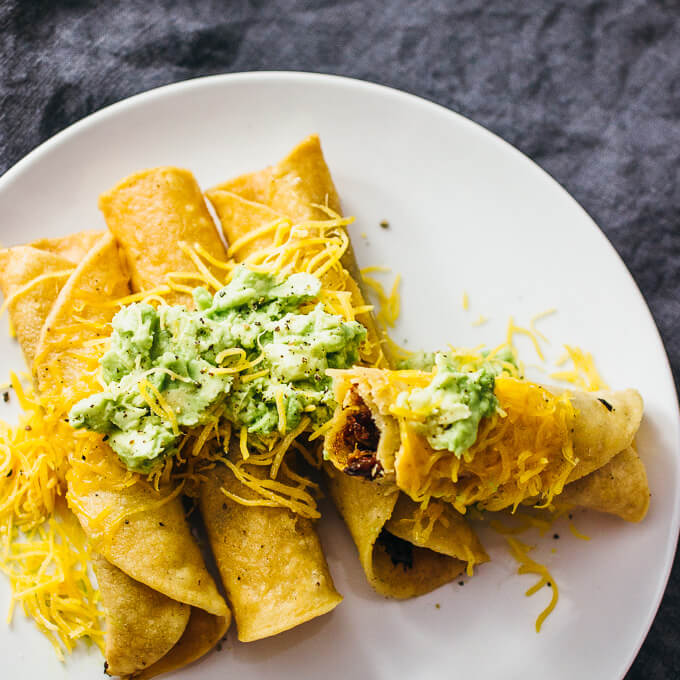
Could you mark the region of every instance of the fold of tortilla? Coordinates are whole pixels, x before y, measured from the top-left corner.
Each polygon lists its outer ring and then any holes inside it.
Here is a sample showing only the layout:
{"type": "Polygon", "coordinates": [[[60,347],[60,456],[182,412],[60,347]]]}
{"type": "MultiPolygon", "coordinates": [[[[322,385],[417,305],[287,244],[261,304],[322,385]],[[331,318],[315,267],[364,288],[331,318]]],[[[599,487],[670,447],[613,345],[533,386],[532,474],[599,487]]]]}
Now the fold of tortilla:
{"type": "Polygon", "coordinates": [[[0,251],[0,288],[6,299],[41,276],[50,275],[33,285],[9,304],[9,312],[13,327],[29,368],[32,366],[42,326],[66,280],[75,267],[73,263],[53,253],[26,246],[18,246],[0,251]]]}
{"type": "Polygon", "coordinates": [[[130,680],[146,680],[184,667],[202,657],[215,647],[228,630],[230,618],[213,616],[201,609],[192,607],[189,621],[182,636],[174,647],[157,662],[138,673],[133,674],[130,680]]]}
{"type": "Polygon", "coordinates": [[[315,205],[324,205],[337,213],[341,212],[340,201],[328,167],[323,156],[318,135],[310,135],[296,146],[291,152],[278,163],[263,170],[241,176],[217,185],[206,193],[212,203],[213,191],[224,191],[239,195],[246,200],[267,206],[275,213],[289,217],[294,222],[319,219],[328,219],[326,214],[315,205]]]}
{"type": "Polygon", "coordinates": [[[86,230],[56,238],[50,238],[40,239],[30,243],[29,245],[34,248],[55,254],[76,264],[80,262],[102,236],[105,232],[102,230],[86,230]]]}
{"type": "MultiPolygon", "coordinates": [[[[81,462],[77,456],[73,457],[67,478],[69,485],[69,503],[95,548],[110,562],[134,579],[178,601],[198,607],[218,616],[228,616],[228,609],[205,565],[199,549],[191,535],[180,499],[176,498],[154,508],[162,496],[140,477],[132,486],[113,489],[109,481],[121,478],[121,469],[116,455],[99,435],[89,435],[88,461],[81,462]],[[122,522],[115,521],[120,510],[139,510],[122,522]],[[102,467],[96,473],[84,464],[94,460],[102,467]],[[97,517],[103,518],[97,527],[93,519],[97,517]]],[[[71,330],[66,344],[62,339],[61,328],[69,326],[73,329],[73,315],[76,305],[86,298],[96,302],[79,309],[79,314],[90,322],[104,324],[110,322],[117,305],[110,303],[128,294],[128,275],[113,236],[106,232],[76,268],[60,292],[43,326],[35,361],[38,388],[42,395],[55,400],[64,399],[63,388],[83,380],[83,365],[71,350],[74,345],[81,345],[78,352],[96,358],[100,352],[95,346],[82,345],[82,341],[106,337],[106,329],[98,333],[87,324],[76,324],[76,330],[71,330]]]]}
{"type": "Polygon", "coordinates": [[[629,522],[639,522],[646,516],[649,504],[650,494],[645,467],[633,446],[629,446],[615,456],[605,465],[588,475],[566,486],[556,501],[558,506],[563,505],[581,507],[615,515],[629,522]]]}
{"type": "Polygon", "coordinates": [[[105,652],[107,674],[115,676],[126,676],[150,666],[166,655],[175,645],[183,634],[189,621],[191,607],[171,599],[131,578],[100,555],[93,555],[93,568],[101,594],[106,623],[105,652]]]}
{"type": "MultiPolygon", "coordinates": [[[[422,595],[456,578],[465,569],[466,563],[449,555],[453,551],[448,545],[443,553],[438,552],[427,542],[427,547],[418,546],[407,539],[400,553],[406,552],[406,561],[403,554],[393,554],[389,548],[391,542],[383,539],[396,535],[386,529],[401,495],[395,487],[389,487],[347,475],[330,467],[326,470],[329,493],[346,524],[357,548],[359,560],[369,583],[376,592],[387,597],[403,599],[422,595]]],[[[446,542],[450,544],[459,542],[448,537],[446,542]]]]}
{"type": "MultiPolygon", "coordinates": [[[[325,453],[339,470],[344,470],[354,449],[350,432],[351,424],[350,420],[357,408],[367,409],[373,421],[381,434],[376,453],[388,479],[393,479],[399,488],[410,492],[409,480],[413,469],[432,459],[433,453],[425,440],[406,422],[411,444],[409,456],[402,451],[397,420],[389,411],[401,389],[397,379],[388,379],[389,373],[381,369],[356,367],[345,371],[334,371],[334,390],[339,404],[334,417],[334,425],[327,436],[325,453]]],[[[589,393],[568,391],[576,413],[572,426],[572,437],[574,456],[578,460],[567,481],[579,479],[606,465],[618,453],[630,446],[640,425],[643,409],[641,397],[635,390],[628,389],[616,392],[589,393]]],[[[492,498],[507,505],[513,505],[514,493],[504,499],[502,486],[492,498]]],[[[455,484],[451,482],[451,493],[455,493],[455,484]]],[[[634,467],[628,473],[636,477],[634,467]]],[[[459,474],[464,474],[464,466],[459,474]]],[[[556,388],[555,393],[563,392],[556,388]]]]}
{"type": "Polygon", "coordinates": [[[402,493],[399,497],[393,512],[385,527],[390,533],[419,547],[427,547],[441,554],[449,556],[472,565],[489,561],[489,557],[476,534],[465,518],[448,504],[432,501],[428,507],[436,506],[440,514],[438,520],[433,525],[431,532],[425,539],[417,529],[413,518],[417,516],[419,505],[402,493]]]}
{"type": "MultiPolygon", "coordinates": [[[[217,465],[201,488],[200,507],[212,548],[236,621],[239,641],[248,642],[271,636],[294,627],[333,610],[343,600],[335,588],[313,522],[293,513],[286,508],[246,506],[229,499],[221,491],[221,487],[245,499],[257,499],[257,494],[241,484],[226,466],[217,465]]],[[[267,473],[253,465],[248,472],[260,476],[267,473]]]]}
{"type": "MultiPolygon", "coordinates": [[[[94,554],[93,566],[106,616],[105,649],[108,671],[112,675],[126,675],[154,664],[173,647],[186,626],[189,615],[189,606],[171,599],[128,576],[101,556],[94,554]]],[[[100,240],[105,232],[83,232],[63,238],[37,242],[32,246],[20,246],[0,252],[0,287],[5,295],[9,295],[40,275],[62,270],[69,263],[54,252],[68,252],[73,259],[83,259],[85,249],[95,233],[100,240]],[[41,250],[38,246],[47,245],[47,250],[41,250]]],[[[33,361],[40,332],[67,278],[50,278],[50,286],[41,283],[29,289],[10,306],[10,313],[21,346],[30,367],[33,361]]],[[[205,613],[204,617],[217,618],[205,613]]]]}
{"type": "MultiPolygon", "coordinates": [[[[313,135],[304,140],[276,165],[223,183],[206,192],[220,220],[224,235],[230,246],[240,238],[277,219],[286,218],[294,222],[329,218],[317,205],[326,205],[340,214],[340,201],[322,152],[318,135],[313,135]]],[[[461,546],[461,537],[452,531],[446,545],[412,547],[412,566],[407,569],[399,562],[395,563],[386,551],[385,526],[394,510],[399,494],[386,492],[369,482],[342,474],[334,474],[330,466],[325,466],[331,495],[351,533],[369,583],[380,593],[386,596],[405,598],[425,593],[455,578],[464,567],[463,561],[451,557],[461,546]]],[[[352,304],[358,308],[366,303],[357,282],[360,276],[351,246],[341,260],[350,277],[345,280],[345,289],[352,293],[352,304]]],[[[252,240],[232,255],[240,262],[259,249],[271,245],[272,232],[252,240]]],[[[369,342],[377,349],[381,345],[373,317],[369,312],[356,317],[367,328],[369,342]]],[[[406,524],[399,522],[400,532],[405,533],[406,524]]],[[[385,358],[377,356],[376,361],[386,364],[385,358]]],[[[466,554],[475,552],[477,541],[466,554]]]]}
{"type": "MultiPolygon", "coordinates": [[[[289,511],[284,508],[242,506],[220,493],[222,482],[235,485],[234,493],[243,497],[248,496],[249,490],[229,476],[224,469],[217,468],[215,475],[200,492],[203,519],[232,608],[241,640],[256,640],[296,626],[335,607],[342,599],[334,588],[315,528],[310,520],[299,518],[293,523],[289,511]],[[283,553],[292,557],[287,560],[279,559],[283,553]],[[262,563],[267,563],[270,567],[263,572],[262,563]],[[321,585],[308,588],[311,581],[321,585]],[[297,569],[290,569],[291,562],[297,564],[297,569]],[[237,518],[236,523],[230,522],[229,517],[237,518]]],[[[170,271],[196,271],[195,265],[187,254],[177,249],[148,268],[146,260],[146,242],[161,238],[165,244],[181,239],[189,243],[199,242],[215,259],[226,260],[226,253],[213,221],[210,232],[202,223],[194,232],[193,222],[182,220],[182,211],[186,211],[189,198],[195,203],[189,215],[200,214],[205,208],[201,194],[196,195],[193,188],[195,182],[186,171],[169,168],[162,168],[138,174],[122,182],[102,198],[101,203],[108,225],[117,233],[126,256],[140,271],[138,279],[150,287],[161,285],[170,271]],[[164,225],[165,234],[157,232],[157,224],[164,225]],[[151,180],[159,173],[163,181],[151,180]],[[176,196],[170,188],[178,188],[176,196]]],[[[247,469],[253,475],[260,469],[247,469]]]]}
{"type": "MultiPolygon", "coordinates": [[[[117,238],[125,253],[131,273],[132,286],[135,291],[146,290],[165,284],[168,272],[197,272],[195,264],[178,246],[179,241],[191,246],[197,243],[215,257],[222,260],[226,259],[224,248],[201,191],[192,173],[186,170],[172,167],[160,167],[139,172],[124,179],[112,189],[100,196],[99,205],[109,228],[117,238]]],[[[171,303],[178,302],[185,303],[191,298],[182,292],[173,292],[163,296],[171,303]]],[[[208,264],[208,269],[219,277],[221,272],[208,264]]],[[[200,279],[188,284],[200,285],[200,279]]]]}
{"type": "Polygon", "coordinates": [[[18,292],[23,286],[31,285],[26,291],[21,294],[21,298],[10,303],[9,311],[17,338],[29,368],[31,368],[43,323],[66,280],[69,274],[90,249],[96,240],[105,233],[101,231],[84,231],[54,239],[42,239],[29,245],[22,245],[0,250],[0,289],[6,298],[18,292]],[[39,277],[44,277],[34,285],[29,284],[39,277]]]}
{"type": "MultiPolygon", "coordinates": [[[[594,392],[589,393],[572,390],[567,390],[572,405],[576,408],[577,414],[574,422],[573,445],[578,462],[567,479],[567,483],[573,482],[586,476],[606,465],[614,456],[631,446],[641,423],[643,412],[643,402],[639,393],[632,388],[618,391],[594,392]]],[[[632,477],[636,476],[638,465],[631,458],[623,457],[621,463],[633,463],[630,472],[632,477]]],[[[552,387],[548,390],[554,394],[561,394],[564,390],[552,387]]]]}

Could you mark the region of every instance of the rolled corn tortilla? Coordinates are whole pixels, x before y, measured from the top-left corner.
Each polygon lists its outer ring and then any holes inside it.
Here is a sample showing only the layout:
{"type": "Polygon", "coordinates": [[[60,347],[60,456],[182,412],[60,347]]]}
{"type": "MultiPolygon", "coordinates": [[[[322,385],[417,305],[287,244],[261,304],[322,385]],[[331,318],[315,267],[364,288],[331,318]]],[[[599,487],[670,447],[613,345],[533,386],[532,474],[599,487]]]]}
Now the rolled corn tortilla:
{"type": "Polygon", "coordinates": [[[154,664],[172,649],[183,634],[189,621],[191,607],[171,599],[131,578],[100,555],[94,555],[93,567],[102,598],[106,621],[105,657],[107,674],[114,676],[127,676],[154,664]]]}
{"type": "Polygon", "coordinates": [[[92,248],[105,232],[101,230],[86,230],[56,238],[48,238],[40,239],[30,243],[29,246],[46,252],[50,252],[74,263],[78,264],[92,248]]]}
{"type": "Polygon", "coordinates": [[[13,328],[29,368],[32,366],[42,326],[59,292],[75,267],[74,263],[58,255],[28,246],[19,246],[0,251],[0,288],[5,298],[13,328]]]}
{"type": "MultiPolygon", "coordinates": [[[[200,508],[216,561],[235,616],[239,641],[248,642],[271,636],[329,612],[339,604],[342,598],[335,589],[313,522],[284,508],[246,506],[231,500],[221,492],[222,487],[234,494],[253,501],[259,497],[256,493],[244,487],[225,466],[219,464],[201,488],[200,508]]],[[[267,473],[252,465],[248,472],[262,477],[267,473]]]]}
{"type": "MultiPolygon", "coordinates": [[[[456,462],[453,453],[434,451],[412,422],[406,421],[400,425],[391,410],[399,393],[407,387],[401,381],[399,372],[357,367],[349,370],[333,372],[335,394],[339,404],[326,440],[326,455],[341,472],[348,469],[363,436],[358,428],[375,428],[371,440],[377,440],[374,455],[388,484],[393,483],[420,502],[421,489],[430,488],[434,497],[453,502],[461,495],[461,482],[475,474],[465,461],[461,462],[454,481],[448,472],[451,461],[456,462]]],[[[635,390],[624,390],[619,392],[593,393],[569,392],[569,400],[576,413],[570,428],[574,462],[564,482],[570,482],[587,476],[607,465],[617,454],[631,445],[641,421],[643,407],[641,398],[635,390]]],[[[497,489],[489,491],[486,497],[477,499],[497,510],[526,501],[532,494],[517,498],[519,486],[514,479],[508,479],[497,489]]],[[[588,499],[599,510],[610,501],[605,495],[596,501],[595,494],[603,488],[593,484],[588,499]]],[[[630,465],[629,476],[639,481],[639,465],[626,457],[621,459],[618,469],[630,465]]],[[[535,386],[558,397],[564,390],[550,390],[535,386]]],[[[554,450],[555,457],[563,458],[562,447],[554,450]]],[[[510,454],[518,457],[523,451],[518,450],[510,454]]]]}
{"type": "MultiPolygon", "coordinates": [[[[392,515],[399,496],[395,489],[390,493],[360,479],[336,474],[327,466],[329,490],[354,539],[368,581],[378,592],[387,596],[405,598],[425,593],[455,578],[464,568],[469,556],[469,566],[489,559],[467,526],[461,536],[457,532],[463,525],[457,524],[445,540],[439,533],[435,549],[420,535],[421,542],[397,537],[386,530],[386,524],[392,515]],[[461,550],[461,537],[470,538],[470,544],[461,550]]],[[[220,220],[225,237],[230,246],[229,253],[236,261],[247,263],[263,249],[271,247],[275,234],[268,226],[283,218],[293,221],[327,220],[329,216],[320,206],[325,206],[340,214],[340,202],[322,153],[318,136],[313,135],[303,141],[283,160],[267,169],[228,181],[206,192],[220,220]]],[[[365,301],[357,283],[358,271],[350,244],[341,261],[345,272],[339,282],[332,271],[322,276],[322,284],[350,292],[353,308],[365,307],[365,301]]],[[[368,352],[361,357],[370,364],[387,365],[372,315],[367,311],[355,316],[368,330],[368,352]]],[[[415,516],[412,523],[394,524],[405,537],[416,525],[415,516]]]]}
{"type": "MultiPolygon", "coordinates": [[[[115,454],[99,435],[86,434],[73,457],[68,475],[70,504],[97,551],[131,577],[176,600],[199,607],[218,616],[227,616],[228,610],[204,564],[200,551],[193,539],[179,498],[169,496],[169,489],[158,494],[146,480],[127,476],[115,454]]],[[[116,309],[115,301],[129,293],[128,277],[115,240],[108,232],[97,243],[74,271],[60,292],[43,327],[34,364],[38,387],[42,396],[67,403],[74,392],[80,396],[95,384],[93,373],[101,353],[101,345],[90,344],[107,336],[107,327],[116,309]],[[75,309],[86,323],[74,323],[75,309]]]]}
{"type": "MultiPolygon", "coordinates": [[[[190,171],[172,167],[161,167],[134,174],[122,180],[114,188],[100,196],[99,205],[109,228],[121,244],[130,270],[133,291],[146,291],[166,284],[170,273],[194,273],[198,278],[183,280],[181,284],[193,287],[201,284],[202,280],[194,262],[180,247],[180,242],[192,246],[196,243],[217,258],[224,257],[224,249],[199,187],[190,171]]],[[[186,292],[174,290],[163,294],[168,303],[185,303],[191,299],[186,292]]],[[[220,276],[218,271],[208,263],[207,268],[211,274],[220,276]]]]}
{"type": "Polygon", "coordinates": [[[172,649],[155,663],[140,672],[134,674],[130,680],[146,680],[184,667],[198,660],[215,647],[228,630],[231,617],[219,617],[211,615],[201,609],[192,607],[189,620],[182,636],[172,649]]]}
{"type": "MultiPolygon", "coordinates": [[[[249,491],[221,464],[200,491],[201,511],[212,549],[236,619],[239,639],[250,642],[291,628],[333,609],[343,599],[335,590],[313,521],[293,515],[288,509],[279,507],[245,506],[226,497],[220,490],[225,485],[237,496],[249,498],[249,491]],[[280,559],[285,553],[290,559],[280,559]]],[[[141,283],[151,289],[162,285],[170,272],[197,272],[195,261],[183,250],[173,247],[168,253],[167,244],[183,240],[189,244],[198,243],[216,260],[226,260],[226,252],[212,219],[208,228],[202,219],[209,214],[193,177],[186,171],[170,168],[159,168],[137,174],[124,180],[102,197],[100,203],[111,230],[117,234],[124,252],[138,273],[132,284],[136,291],[141,283]],[[146,258],[146,243],[155,240],[165,243],[164,258],[146,258]]],[[[188,296],[177,294],[173,301],[188,303],[188,296]]],[[[247,466],[248,473],[259,474],[259,468],[247,466]]],[[[219,276],[219,269],[213,268],[212,273],[219,276]]]]}
{"type": "Polygon", "coordinates": [[[616,455],[606,464],[590,474],[566,486],[557,500],[556,505],[572,506],[586,508],[618,516],[629,522],[641,522],[646,515],[649,506],[650,494],[645,467],[634,447],[630,446],[616,455]]]}
{"type": "MultiPolygon", "coordinates": [[[[180,636],[184,637],[191,607],[174,600],[131,578],[100,555],[94,554],[93,565],[106,617],[105,646],[105,658],[109,675],[128,675],[155,664],[174,647],[180,636]]],[[[89,231],[57,239],[36,242],[31,246],[20,246],[0,251],[0,288],[6,297],[23,290],[10,307],[10,313],[20,344],[29,366],[33,363],[41,330],[67,278],[60,276],[37,279],[56,272],[68,271],[69,260],[56,253],[68,253],[73,261],[70,269],[75,269],[75,262],[82,260],[95,239],[101,239],[105,232],[89,231]]],[[[182,653],[181,648],[172,654],[176,666],[181,663],[182,653]]],[[[224,626],[228,619],[220,618],[224,626]]],[[[203,613],[203,617],[217,618],[203,613]]]]}

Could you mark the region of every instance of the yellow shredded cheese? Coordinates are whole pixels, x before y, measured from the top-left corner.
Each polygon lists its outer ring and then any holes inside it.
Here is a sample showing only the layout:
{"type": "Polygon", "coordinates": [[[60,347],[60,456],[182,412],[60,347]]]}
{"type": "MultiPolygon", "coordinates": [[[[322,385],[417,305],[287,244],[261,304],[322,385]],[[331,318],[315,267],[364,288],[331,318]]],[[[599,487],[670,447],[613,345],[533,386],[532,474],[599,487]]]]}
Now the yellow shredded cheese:
{"type": "Polygon", "coordinates": [[[554,379],[564,381],[586,391],[596,391],[608,389],[608,386],[602,378],[595,365],[592,354],[574,346],[565,345],[566,352],[557,362],[558,366],[562,365],[571,360],[573,366],[573,370],[565,370],[552,373],[550,377],[554,379]]]}
{"type": "Polygon", "coordinates": [[[581,540],[589,541],[590,537],[580,532],[576,527],[572,520],[568,525],[571,533],[577,538],[581,540]]]}
{"type": "Polygon", "coordinates": [[[554,609],[557,603],[559,596],[559,589],[554,579],[546,566],[539,563],[532,559],[528,553],[534,548],[514,538],[508,537],[506,540],[509,546],[511,554],[519,564],[517,574],[535,574],[541,578],[536,583],[526,591],[525,595],[529,597],[533,595],[545,586],[550,587],[552,592],[550,603],[538,616],[535,624],[536,632],[540,632],[542,626],[545,620],[554,609]]]}
{"type": "Polygon", "coordinates": [[[276,393],[276,398],[275,396],[277,410],[279,419],[278,426],[279,433],[283,436],[285,434],[287,427],[284,399],[283,388],[279,388],[276,393]]]}
{"type": "MultiPolygon", "coordinates": [[[[536,383],[508,376],[499,376],[495,383],[495,394],[499,402],[498,412],[480,422],[476,441],[460,458],[450,451],[434,451],[409,423],[421,421],[429,414],[392,406],[390,410],[398,419],[401,444],[399,478],[401,488],[417,502],[425,502],[432,498],[447,500],[463,515],[469,506],[479,504],[487,510],[499,510],[510,506],[515,510],[526,498],[535,498],[546,506],[560,493],[575,463],[571,437],[571,426],[576,413],[567,394],[555,396],[536,383]]],[[[417,371],[388,371],[383,376],[399,391],[429,383],[433,378],[433,373],[417,371]]],[[[487,358],[470,350],[453,350],[465,370],[472,370],[487,358]]],[[[517,373],[517,368],[508,363],[508,371],[517,373]]]]}
{"type": "Polygon", "coordinates": [[[72,651],[79,639],[88,639],[103,647],[103,623],[98,605],[99,597],[89,575],[90,547],[77,521],[65,508],[64,497],[66,489],[65,475],[69,453],[73,446],[73,431],[58,415],[46,411],[31,390],[24,390],[16,375],[12,374],[11,383],[23,412],[15,428],[0,422],[0,569],[8,577],[12,593],[8,622],[12,620],[14,609],[18,604],[27,617],[31,618],[51,642],[59,658],[72,651]]]}

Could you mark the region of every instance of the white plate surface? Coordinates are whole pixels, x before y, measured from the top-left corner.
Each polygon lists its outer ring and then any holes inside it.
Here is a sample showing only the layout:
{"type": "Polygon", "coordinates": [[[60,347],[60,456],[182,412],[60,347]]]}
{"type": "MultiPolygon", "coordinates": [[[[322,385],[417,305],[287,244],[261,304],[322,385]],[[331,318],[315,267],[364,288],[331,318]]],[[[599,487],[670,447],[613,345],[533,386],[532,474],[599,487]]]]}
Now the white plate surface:
{"type": "MultiPolygon", "coordinates": [[[[192,169],[204,189],[231,176],[272,163],[307,134],[318,131],[346,213],[358,216],[351,230],[360,265],[385,264],[403,275],[403,310],[395,339],[407,338],[410,348],[502,342],[509,314],[522,323],[551,306],[559,309],[540,326],[551,340],[548,354],[555,359],[563,342],[577,344],[593,352],[606,379],[616,388],[635,386],[643,395],[647,411],[637,442],[648,469],[652,498],[648,517],[640,526],[589,513],[576,516],[578,529],[593,537],[588,543],[573,538],[564,524],[557,525],[560,541],[530,535],[561,588],[560,604],[537,636],[532,625],[551,593],[523,596],[535,577],[515,575],[516,566],[496,534],[482,534],[493,559],[462,587],[456,582],[408,603],[388,601],[374,594],[364,581],[349,534],[329,507],[320,528],[335,582],[346,599],[333,613],[272,639],[246,645],[236,642],[233,628],[224,648],[172,678],[376,678],[520,678],[525,679],[622,678],[644,639],[661,598],[675,551],[679,514],[679,425],[677,401],[666,355],[648,308],[621,260],[591,219],[555,181],[515,149],[463,117],[416,97],[367,83],[329,76],[286,73],[253,73],[206,78],[166,87],[129,99],[87,118],[42,145],[0,179],[0,242],[5,246],[105,225],[97,209],[97,195],[130,172],[166,163],[192,169]],[[464,312],[460,303],[463,290],[470,293],[470,311],[464,312]],[[481,313],[490,320],[479,328],[470,325],[481,313]],[[390,229],[380,229],[380,220],[389,219],[390,229]]],[[[20,616],[11,629],[0,628],[0,658],[14,678],[99,678],[102,660],[98,652],[79,652],[65,666],[56,661],[48,642],[20,616]]],[[[3,331],[0,335],[0,376],[23,366],[18,350],[3,331]]],[[[0,611],[6,611],[9,588],[0,579],[0,611]]],[[[524,358],[534,362],[529,344],[521,345],[524,358]]]]}

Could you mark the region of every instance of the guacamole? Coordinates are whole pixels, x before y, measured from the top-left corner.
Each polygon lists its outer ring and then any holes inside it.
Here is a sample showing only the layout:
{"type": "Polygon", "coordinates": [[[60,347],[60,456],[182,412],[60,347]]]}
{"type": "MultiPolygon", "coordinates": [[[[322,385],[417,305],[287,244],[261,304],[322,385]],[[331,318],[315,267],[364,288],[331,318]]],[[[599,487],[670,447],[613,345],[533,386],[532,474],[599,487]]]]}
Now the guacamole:
{"type": "Polygon", "coordinates": [[[219,413],[237,428],[246,427],[249,433],[263,436],[294,430],[306,414],[314,425],[328,421],[335,405],[326,368],[346,368],[358,361],[358,349],[367,332],[360,323],[327,313],[316,300],[322,286],[316,277],[302,273],[284,277],[255,272],[240,265],[229,284],[213,295],[201,287],[194,291],[195,312],[180,306],[135,303],[122,308],[114,317],[110,348],[100,361],[105,390],[75,404],[70,413],[70,425],[106,434],[110,445],[129,469],[146,473],[175,451],[186,430],[208,423],[219,413]],[[281,432],[280,406],[285,414],[285,430],[281,432]]]}
{"type": "Polygon", "coordinates": [[[492,358],[487,359],[489,352],[483,352],[479,361],[470,361],[451,353],[440,352],[432,353],[420,353],[402,363],[400,367],[435,371],[432,381],[425,387],[402,392],[397,396],[396,405],[397,409],[406,409],[419,418],[413,425],[424,436],[433,449],[452,451],[458,458],[475,443],[481,419],[491,415],[498,409],[498,401],[494,394],[495,378],[505,371],[504,363],[516,365],[514,355],[510,349],[496,353],[492,358]]]}

